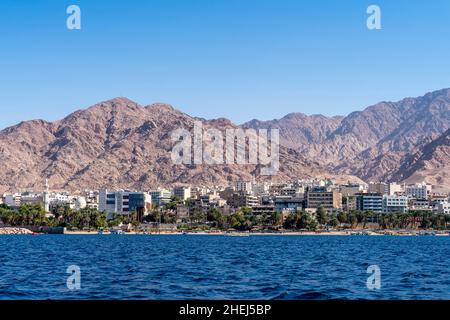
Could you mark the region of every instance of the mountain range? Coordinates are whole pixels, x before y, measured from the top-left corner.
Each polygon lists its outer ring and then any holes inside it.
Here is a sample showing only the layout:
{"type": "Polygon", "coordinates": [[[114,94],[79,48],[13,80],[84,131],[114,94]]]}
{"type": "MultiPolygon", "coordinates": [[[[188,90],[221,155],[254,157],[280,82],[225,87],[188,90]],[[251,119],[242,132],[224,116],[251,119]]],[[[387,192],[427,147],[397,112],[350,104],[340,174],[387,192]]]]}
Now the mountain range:
{"type": "Polygon", "coordinates": [[[177,184],[224,185],[238,179],[283,181],[301,178],[332,178],[339,182],[384,181],[397,181],[418,182],[424,180],[437,185],[443,189],[450,189],[450,178],[448,174],[450,165],[450,89],[443,89],[415,98],[407,98],[397,102],[382,102],[344,117],[331,117],[291,113],[282,118],[269,121],[252,120],[239,126],[224,118],[209,120],[190,116],[166,104],[156,104],[142,106],[126,98],[117,98],[99,103],[89,108],[77,111],[58,121],[52,122],[41,120],[26,121],[0,131],[0,192],[10,191],[41,190],[45,178],[49,179],[52,188],[71,190],[97,189],[102,187],[146,190],[160,186],[169,186],[177,184]],[[191,129],[196,121],[201,121],[205,128],[216,128],[223,130],[229,128],[280,129],[280,171],[274,176],[261,176],[259,165],[176,165],[171,160],[172,141],[171,134],[177,128],[191,129]]]}

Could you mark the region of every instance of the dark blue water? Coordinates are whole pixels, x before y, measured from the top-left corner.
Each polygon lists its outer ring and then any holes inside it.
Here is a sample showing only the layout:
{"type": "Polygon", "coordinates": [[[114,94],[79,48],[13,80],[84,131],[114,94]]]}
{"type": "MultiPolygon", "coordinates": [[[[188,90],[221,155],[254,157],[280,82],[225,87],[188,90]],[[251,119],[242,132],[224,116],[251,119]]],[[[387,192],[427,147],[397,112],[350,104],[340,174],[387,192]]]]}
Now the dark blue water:
{"type": "Polygon", "coordinates": [[[0,299],[450,299],[450,237],[390,237],[350,236],[263,236],[241,237],[211,236],[100,235],[77,236],[61,235],[23,236],[0,236],[0,299]],[[71,265],[79,265],[81,272],[81,290],[70,291],[67,287],[67,268],[71,265]],[[369,275],[366,271],[369,265],[379,265],[381,272],[381,289],[369,290],[365,284],[369,275]]]}

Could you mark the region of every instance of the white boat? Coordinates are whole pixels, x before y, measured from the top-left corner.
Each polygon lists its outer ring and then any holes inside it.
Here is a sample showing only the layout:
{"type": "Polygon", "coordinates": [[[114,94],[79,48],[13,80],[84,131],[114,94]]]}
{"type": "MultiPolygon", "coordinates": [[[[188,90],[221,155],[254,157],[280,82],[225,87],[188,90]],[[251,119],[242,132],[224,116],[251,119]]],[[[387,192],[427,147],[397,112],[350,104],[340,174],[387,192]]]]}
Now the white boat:
{"type": "Polygon", "coordinates": [[[110,234],[124,234],[123,230],[119,229],[111,229],[110,232],[110,234]]]}

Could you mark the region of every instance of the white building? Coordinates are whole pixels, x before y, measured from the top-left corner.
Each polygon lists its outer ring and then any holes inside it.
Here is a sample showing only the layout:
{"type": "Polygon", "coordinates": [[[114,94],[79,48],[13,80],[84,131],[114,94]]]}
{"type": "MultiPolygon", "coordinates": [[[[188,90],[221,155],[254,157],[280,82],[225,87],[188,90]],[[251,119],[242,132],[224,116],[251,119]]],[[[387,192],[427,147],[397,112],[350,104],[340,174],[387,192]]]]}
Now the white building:
{"type": "Polygon", "coordinates": [[[430,194],[432,190],[432,186],[427,184],[425,182],[411,185],[407,185],[405,189],[406,193],[407,196],[411,198],[420,199],[427,199],[430,194]]]}
{"type": "Polygon", "coordinates": [[[450,214],[450,203],[446,202],[444,203],[439,203],[435,205],[433,211],[436,213],[446,214],[450,214]]]}
{"type": "Polygon", "coordinates": [[[383,211],[386,212],[406,212],[408,207],[408,197],[404,196],[400,196],[384,195],[383,198],[383,211]]]}
{"type": "Polygon", "coordinates": [[[402,193],[405,191],[404,185],[399,184],[395,182],[389,184],[388,189],[389,195],[393,195],[397,194],[402,193]]]}
{"type": "Polygon", "coordinates": [[[19,193],[15,193],[13,194],[5,194],[4,197],[4,204],[11,207],[19,207],[21,204],[21,194],[19,193]]]}

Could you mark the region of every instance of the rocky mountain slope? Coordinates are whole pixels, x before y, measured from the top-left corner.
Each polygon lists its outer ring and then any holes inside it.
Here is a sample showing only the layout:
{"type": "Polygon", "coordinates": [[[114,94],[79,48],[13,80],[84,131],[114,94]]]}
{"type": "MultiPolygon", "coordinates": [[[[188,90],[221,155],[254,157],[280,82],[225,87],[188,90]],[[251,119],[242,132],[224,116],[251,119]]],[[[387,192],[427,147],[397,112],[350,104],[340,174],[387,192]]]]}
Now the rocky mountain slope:
{"type": "Polygon", "coordinates": [[[417,98],[407,98],[397,102],[382,102],[344,117],[307,116],[301,113],[291,113],[281,119],[269,121],[253,120],[242,125],[244,128],[263,129],[279,128],[280,132],[280,169],[276,175],[271,177],[262,176],[258,165],[177,165],[171,161],[171,151],[174,144],[170,134],[177,128],[184,128],[191,131],[195,121],[201,121],[205,128],[213,127],[222,130],[239,127],[225,118],[209,120],[192,117],[165,104],[142,106],[126,98],[116,98],[73,113],[60,121],[48,122],[41,120],[27,121],[0,131],[0,192],[4,191],[33,189],[41,191],[44,178],[50,179],[52,188],[74,190],[105,187],[114,188],[146,189],[180,183],[207,185],[224,185],[238,179],[280,180],[302,178],[335,178],[341,181],[359,181],[354,175],[366,181],[405,181],[426,180],[450,188],[450,179],[446,176],[450,163],[448,147],[448,131],[450,127],[450,89],[442,89],[417,98]]]}
{"type": "Polygon", "coordinates": [[[313,115],[309,116],[302,113],[291,113],[278,120],[265,121],[261,121],[254,119],[242,125],[243,128],[264,129],[280,129],[280,142],[287,147],[295,149],[302,149],[306,146],[313,143],[318,144],[322,143],[328,136],[338,128],[343,118],[339,116],[332,117],[328,117],[321,115],[313,115]]]}
{"type": "Polygon", "coordinates": [[[392,174],[392,179],[400,180],[413,183],[416,182],[426,181],[437,186],[450,186],[450,129],[436,139],[420,148],[416,153],[405,156],[405,157],[397,171],[392,174]]]}
{"type": "MultiPolygon", "coordinates": [[[[267,126],[267,123],[283,123],[284,128],[280,132],[282,143],[295,148],[308,159],[314,159],[336,174],[351,173],[367,181],[388,181],[407,177],[396,174],[408,156],[417,153],[426,145],[438,137],[450,128],[450,88],[429,93],[421,97],[404,99],[398,102],[382,102],[367,108],[362,111],[354,112],[339,121],[334,130],[330,130],[330,121],[316,125],[323,128],[319,129],[312,125],[312,133],[318,133],[319,139],[306,139],[304,127],[309,128],[312,121],[306,117],[289,123],[283,119],[266,122],[253,121],[244,125],[255,128],[267,126]],[[297,140],[297,145],[290,143],[297,140]]],[[[438,168],[434,174],[442,173],[438,168]]]]}
{"type": "Polygon", "coordinates": [[[116,98],[76,112],[59,121],[51,123],[39,120],[23,122],[0,132],[0,161],[3,167],[0,173],[0,191],[17,190],[42,190],[43,178],[48,178],[53,189],[80,190],[90,188],[125,188],[146,190],[158,186],[170,185],[178,183],[189,183],[203,185],[225,185],[237,179],[290,179],[298,177],[332,177],[316,162],[308,160],[298,152],[284,147],[280,147],[280,169],[274,177],[261,176],[259,165],[192,165],[174,164],[171,159],[171,151],[174,144],[171,139],[171,133],[179,127],[192,131],[195,121],[202,121],[204,128],[213,127],[221,129],[239,128],[226,119],[205,120],[192,117],[164,104],[155,104],[143,107],[125,98],[116,98]]]}

